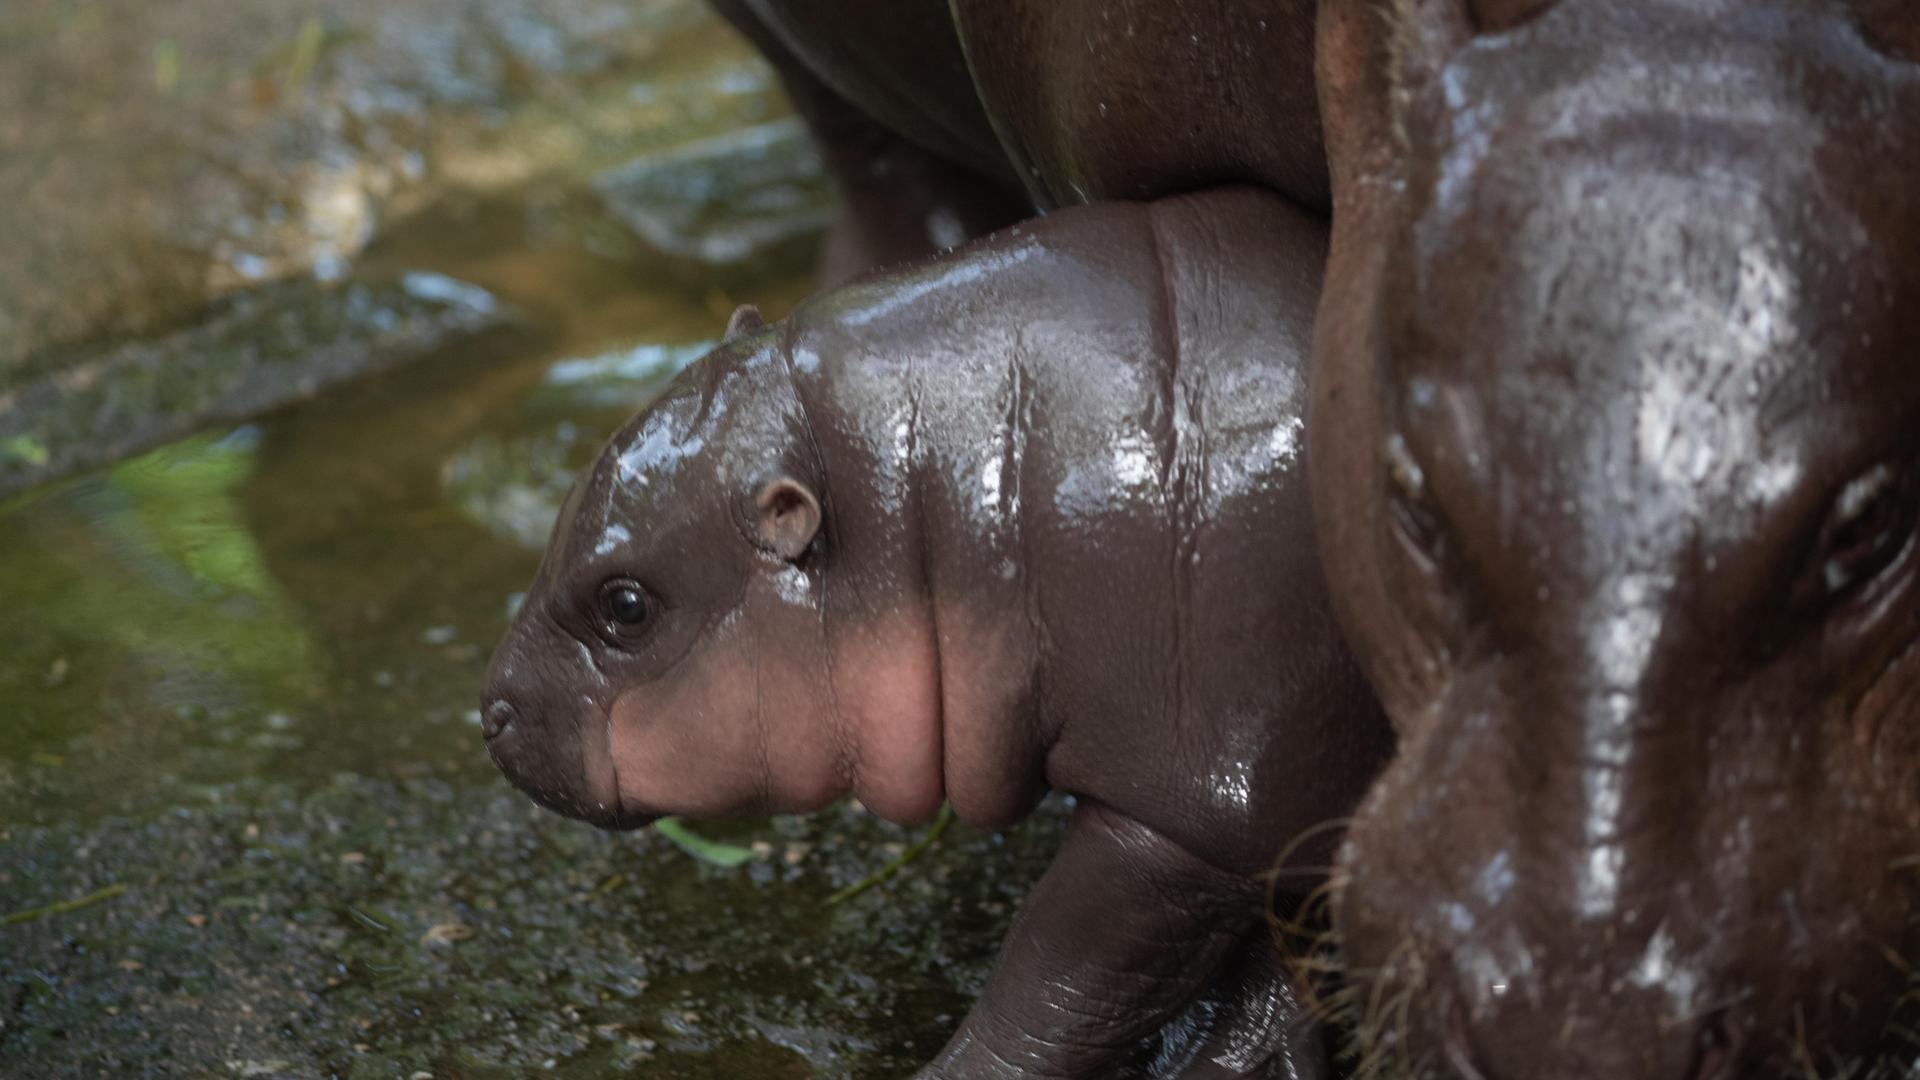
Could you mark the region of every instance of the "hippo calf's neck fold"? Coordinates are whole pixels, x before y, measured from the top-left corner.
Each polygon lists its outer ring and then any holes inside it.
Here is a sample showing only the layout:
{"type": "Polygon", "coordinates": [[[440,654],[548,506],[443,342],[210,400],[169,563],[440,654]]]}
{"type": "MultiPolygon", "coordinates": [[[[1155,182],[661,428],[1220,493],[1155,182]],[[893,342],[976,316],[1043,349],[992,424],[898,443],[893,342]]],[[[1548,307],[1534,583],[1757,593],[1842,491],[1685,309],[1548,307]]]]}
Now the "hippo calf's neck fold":
{"type": "Polygon", "coordinates": [[[892,820],[923,820],[948,799],[962,819],[997,827],[1023,816],[1048,784],[1092,797],[1152,824],[1221,866],[1264,868],[1278,831],[1299,831],[1338,814],[1362,789],[1387,737],[1337,635],[1313,553],[1301,456],[1304,358],[1322,231],[1312,219],[1265,194],[1241,192],[1065,211],[908,272],[824,293],[772,328],[742,327],[619,433],[568,499],[543,566],[493,664],[488,711],[506,718],[489,743],[507,773],[548,806],[608,825],[660,815],[813,810],[849,791],[892,820]]]}
{"type": "Polygon", "coordinates": [[[1343,621],[1403,737],[1400,755],[1358,813],[1343,853],[1339,922],[1362,995],[1399,1020],[1369,1017],[1375,1048],[1437,1075],[1491,1078],[1910,1076],[1916,853],[1920,853],[1920,390],[1911,345],[1920,327],[1920,73],[1890,7],[1872,3],[1684,0],[1329,4],[1322,20],[1321,81],[1335,143],[1336,233],[1317,339],[1311,462],[1321,538],[1343,621]]]}

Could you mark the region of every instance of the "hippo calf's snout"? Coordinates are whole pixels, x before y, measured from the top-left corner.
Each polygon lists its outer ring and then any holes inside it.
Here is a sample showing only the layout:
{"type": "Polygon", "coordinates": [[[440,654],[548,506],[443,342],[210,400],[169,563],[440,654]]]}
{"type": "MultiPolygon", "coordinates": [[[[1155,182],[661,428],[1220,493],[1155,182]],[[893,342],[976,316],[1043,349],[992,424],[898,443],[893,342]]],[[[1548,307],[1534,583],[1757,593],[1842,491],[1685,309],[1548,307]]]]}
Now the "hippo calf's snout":
{"type": "Polygon", "coordinates": [[[593,691],[594,682],[578,680],[572,666],[546,659],[534,664],[524,659],[533,650],[552,649],[546,638],[553,629],[539,620],[528,624],[516,624],[495,655],[482,701],[481,727],[488,753],[498,768],[535,801],[546,808],[611,829],[635,829],[651,823],[657,816],[621,803],[607,732],[607,711],[593,691]]]}

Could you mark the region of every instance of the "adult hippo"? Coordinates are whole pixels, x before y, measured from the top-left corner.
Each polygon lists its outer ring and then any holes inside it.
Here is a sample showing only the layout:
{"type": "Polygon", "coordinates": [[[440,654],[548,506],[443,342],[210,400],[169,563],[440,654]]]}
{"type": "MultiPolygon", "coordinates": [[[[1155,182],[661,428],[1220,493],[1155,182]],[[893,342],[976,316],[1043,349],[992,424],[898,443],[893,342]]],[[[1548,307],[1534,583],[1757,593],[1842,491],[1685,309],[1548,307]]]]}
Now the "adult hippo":
{"type": "Polygon", "coordinates": [[[812,125],[845,198],[841,217],[829,239],[825,268],[827,282],[950,247],[1041,210],[1111,199],[1146,199],[1234,183],[1260,185],[1320,214],[1330,198],[1312,76],[1314,0],[731,0],[715,0],[715,6],[774,62],[798,110],[812,125]]]}
{"type": "Polygon", "coordinates": [[[1401,750],[1354,820],[1340,858],[1336,919],[1367,1038],[1363,1060],[1385,1073],[1501,1080],[1718,1080],[1763,1076],[1876,1078],[1915,1076],[1911,1019],[1920,820],[1920,383],[1913,348],[1920,326],[1920,27],[1908,3],[1813,0],[1327,0],[1319,41],[1335,193],[1335,235],[1317,334],[1309,460],[1322,546],[1340,616],[1401,736],[1401,750]]]}
{"type": "MultiPolygon", "coordinates": [[[[923,821],[946,799],[962,820],[999,828],[1023,818],[1047,786],[1079,797],[1064,846],[1022,909],[984,994],[927,1077],[1156,1077],[1326,1077],[1323,1052],[1273,968],[1262,920],[1263,877],[1280,846],[1349,811],[1387,754],[1390,734],[1335,628],[1314,550],[1300,446],[1307,344],[1322,254],[1321,223],[1270,194],[1248,190],[1064,211],[916,268],[815,296],[775,328],[739,316],[725,341],[615,436],[567,499],[545,560],[491,666],[484,714],[490,752],[506,773],[545,806],[609,827],[636,827],[665,812],[703,816],[815,810],[849,793],[893,821],[923,821]]],[[[1323,832],[1302,857],[1324,867],[1333,851],[1323,832]]]]}

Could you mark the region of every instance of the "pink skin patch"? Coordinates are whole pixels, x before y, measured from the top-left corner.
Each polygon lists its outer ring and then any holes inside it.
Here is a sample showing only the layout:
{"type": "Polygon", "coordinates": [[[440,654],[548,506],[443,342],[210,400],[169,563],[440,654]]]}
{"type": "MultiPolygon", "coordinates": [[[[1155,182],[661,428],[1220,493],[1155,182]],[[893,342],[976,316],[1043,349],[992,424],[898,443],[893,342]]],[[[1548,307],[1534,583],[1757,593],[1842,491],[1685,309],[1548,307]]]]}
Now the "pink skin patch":
{"type": "Polygon", "coordinates": [[[625,811],[720,818],[750,813],[815,811],[852,792],[874,813],[904,825],[929,820],[943,801],[938,665],[925,612],[897,613],[867,627],[842,629],[823,644],[818,612],[779,596],[769,584],[755,583],[741,607],[719,622],[687,657],[657,678],[621,693],[610,710],[610,760],[625,811]]]}
{"type": "Polygon", "coordinates": [[[932,819],[945,797],[942,764],[941,671],[926,612],[890,616],[871,627],[850,629],[833,648],[833,695],[838,707],[838,722],[855,749],[854,793],[869,810],[888,820],[907,825],[932,819]]]}
{"type": "Polygon", "coordinates": [[[947,796],[959,818],[986,829],[1007,828],[1025,816],[1037,801],[1042,789],[1042,751],[1028,696],[1034,680],[1037,652],[1032,633],[1018,619],[998,620],[979,617],[957,602],[940,604],[944,776],[947,796]]]}

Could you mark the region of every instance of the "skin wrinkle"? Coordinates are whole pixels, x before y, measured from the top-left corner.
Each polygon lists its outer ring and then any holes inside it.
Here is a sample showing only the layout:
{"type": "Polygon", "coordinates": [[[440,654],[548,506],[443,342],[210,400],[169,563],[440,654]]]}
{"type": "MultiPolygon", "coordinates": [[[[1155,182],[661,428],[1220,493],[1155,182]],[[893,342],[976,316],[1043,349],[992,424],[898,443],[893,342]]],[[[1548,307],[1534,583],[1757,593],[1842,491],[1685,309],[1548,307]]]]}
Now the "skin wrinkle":
{"type": "Polygon", "coordinates": [[[1183,391],[1183,363],[1177,278],[1169,242],[1163,235],[1160,206],[1148,208],[1147,223],[1162,302],[1161,317],[1162,350],[1168,359],[1160,375],[1161,419],[1171,435],[1163,452],[1160,486],[1170,516],[1169,587],[1171,595],[1172,643],[1169,720],[1178,725],[1185,717],[1187,670],[1186,645],[1191,633],[1185,624],[1191,603],[1190,565],[1182,557],[1182,537],[1186,530],[1185,505],[1178,489],[1183,475],[1182,452],[1185,434],[1178,415],[1183,391]]]}
{"type": "Polygon", "coordinates": [[[613,732],[612,728],[613,722],[611,709],[603,711],[601,715],[602,726],[606,737],[607,753],[607,766],[613,782],[611,797],[614,811],[617,815],[624,813],[623,800],[621,795],[620,772],[617,755],[612,752],[613,732]]]}
{"type": "Polygon", "coordinates": [[[824,513],[831,500],[831,487],[830,476],[812,418],[813,407],[793,366],[792,357],[797,332],[794,321],[782,322],[774,350],[786,375],[789,389],[793,393],[802,428],[820,488],[818,495],[823,507],[823,517],[830,520],[832,516],[824,513]]]}
{"type": "MultiPolygon", "coordinates": [[[[813,405],[791,360],[797,343],[799,320],[789,319],[779,324],[775,351],[794,397],[804,436],[811,455],[819,488],[817,496],[821,504],[822,528],[827,531],[830,548],[836,553],[843,547],[838,541],[839,517],[835,510],[835,496],[832,476],[813,421],[813,405]]],[[[841,765],[841,783],[845,790],[855,790],[858,750],[845,722],[839,691],[838,654],[833,645],[830,610],[835,592],[831,587],[835,579],[827,567],[820,567],[817,589],[819,598],[817,606],[821,639],[826,645],[826,685],[830,714],[834,719],[832,735],[841,765]]]]}
{"type": "Polygon", "coordinates": [[[751,635],[750,659],[752,684],[754,746],[756,753],[756,778],[757,796],[763,805],[772,806],[775,787],[771,750],[772,732],[767,720],[766,697],[760,638],[760,628],[756,622],[751,635]]]}
{"type": "Polygon", "coordinates": [[[820,631],[826,647],[823,652],[826,669],[824,682],[827,693],[829,714],[833,719],[834,736],[839,763],[840,783],[843,790],[852,791],[857,789],[857,764],[859,751],[847,723],[840,690],[840,650],[834,647],[834,636],[828,611],[827,575],[823,575],[820,591],[820,631]]]}
{"type": "Polygon", "coordinates": [[[1037,576],[1027,571],[1034,563],[1035,546],[1031,527],[1032,508],[1028,505],[1029,471],[1032,467],[1031,442],[1036,427],[1035,414],[1041,403],[1037,393],[1039,384],[1027,374],[1025,358],[1029,355],[1022,328],[1016,324],[1013,331],[1013,349],[1010,364],[1016,374],[1010,447],[1017,447],[1014,502],[1020,507],[1015,519],[1021,561],[1019,574],[1036,656],[1027,676],[1033,701],[1042,761],[1059,736],[1059,724],[1046,724],[1049,701],[1045,676],[1050,658],[1055,651],[1037,576]]]}
{"type": "Polygon", "coordinates": [[[820,581],[819,626],[824,647],[825,679],[829,711],[832,717],[840,767],[840,782],[844,791],[857,790],[859,749],[846,718],[840,686],[842,656],[835,644],[834,620],[830,613],[830,582],[833,575],[823,573],[820,581]]]}
{"type": "MultiPolygon", "coordinates": [[[[923,388],[920,384],[916,366],[921,360],[916,352],[908,361],[909,423],[906,475],[909,487],[908,496],[912,509],[911,518],[917,541],[919,585],[926,602],[931,634],[933,689],[932,702],[935,712],[931,729],[933,737],[940,740],[941,747],[932,760],[945,763],[946,731],[944,662],[940,615],[940,603],[927,526],[925,486],[918,457],[923,388]]],[[[933,777],[943,795],[948,786],[946,776],[933,777]]]]}

